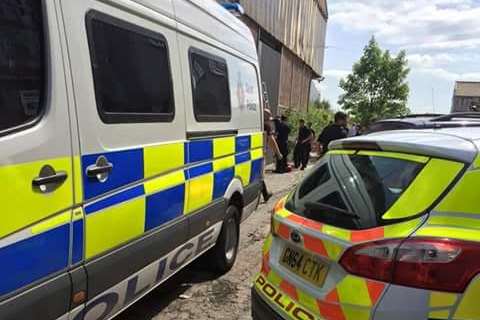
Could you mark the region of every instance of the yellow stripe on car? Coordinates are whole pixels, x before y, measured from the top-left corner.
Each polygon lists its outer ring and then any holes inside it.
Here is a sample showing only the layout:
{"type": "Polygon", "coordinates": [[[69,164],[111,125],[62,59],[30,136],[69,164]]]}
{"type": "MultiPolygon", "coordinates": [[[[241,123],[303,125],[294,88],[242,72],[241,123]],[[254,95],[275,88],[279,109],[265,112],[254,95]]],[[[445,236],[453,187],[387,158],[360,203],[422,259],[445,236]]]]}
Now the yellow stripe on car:
{"type": "Polygon", "coordinates": [[[393,219],[399,219],[406,218],[424,212],[445,190],[456,177],[464,166],[462,163],[439,159],[431,159],[414,180],[403,194],[382,217],[384,220],[393,219]]]}
{"type": "Polygon", "coordinates": [[[213,141],[213,147],[214,155],[213,153],[214,158],[218,158],[224,156],[230,155],[235,153],[235,137],[224,137],[220,138],[215,138],[213,141]]]}
{"type": "Polygon", "coordinates": [[[478,195],[478,188],[480,180],[480,171],[474,170],[476,171],[468,171],[446,197],[442,201],[435,210],[437,211],[452,212],[458,212],[476,214],[480,214],[480,203],[478,195]]]}
{"type": "Polygon", "coordinates": [[[174,169],[179,168],[184,166],[184,142],[179,142],[177,143],[164,144],[162,145],[148,146],[143,148],[144,158],[144,177],[146,178],[158,175],[174,169]]]}
{"type": "Polygon", "coordinates": [[[59,212],[73,205],[72,173],[72,161],[70,157],[62,158],[52,159],[0,167],[0,176],[2,179],[0,197],[0,203],[2,203],[2,221],[0,224],[0,238],[4,237],[26,227],[46,218],[55,212],[59,212]],[[53,193],[45,194],[32,190],[32,180],[39,175],[41,168],[47,163],[58,171],[65,171],[68,176],[64,183],[57,188],[53,193]]]}
{"type": "Polygon", "coordinates": [[[186,186],[188,190],[185,203],[186,207],[185,214],[188,214],[207,205],[212,202],[213,194],[213,189],[214,177],[213,173],[209,173],[191,180],[187,181],[186,186]]]}
{"type": "Polygon", "coordinates": [[[185,181],[185,175],[184,170],[179,170],[181,171],[176,171],[154,179],[150,180],[145,183],[145,191],[147,195],[155,193],[184,183],[185,181]]]}
{"type": "Polygon", "coordinates": [[[55,228],[62,225],[66,224],[71,222],[72,217],[72,213],[70,209],[68,212],[61,213],[38,224],[34,225],[31,229],[32,234],[39,234],[55,228]]]}
{"type": "Polygon", "coordinates": [[[455,313],[454,314],[453,319],[458,320],[478,319],[480,312],[480,305],[479,301],[480,293],[480,279],[478,276],[469,286],[465,292],[461,300],[455,313]]]}
{"type": "Polygon", "coordinates": [[[263,139],[264,141],[263,133],[259,132],[261,133],[256,133],[251,135],[251,149],[260,148],[264,147],[263,146],[263,139]]]}
{"type": "Polygon", "coordinates": [[[235,176],[239,177],[242,182],[243,186],[245,186],[249,184],[251,171],[251,162],[245,162],[234,166],[236,167],[235,168],[235,176]]]}
{"type": "Polygon", "coordinates": [[[429,157],[422,156],[409,154],[392,152],[376,151],[359,151],[356,155],[365,156],[384,157],[402,160],[410,161],[420,163],[427,163],[429,159],[429,157]]]}
{"type": "Polygon", "coordinates": [[[229,156],[227,157],[226,157],[219,159],[213,161],[213,168],[214,172],[216,172],[224,170],[229,168],[233,168],[235,165],[235,157],[233,156],[229,156]]]}
{"type": "Polygon", "coordinates": [[[351,275],[346,275],[336,286],[338,291],[339,301],[343,304],[349,304],[369,307],[373,304],[370,299],[367,285],[364,279],[351,275]]]}
{"type": "Polygon", "coordinates": [[[256,149],[251,151],[251,160],[254,160],[259,159],[263,157],[263,149],[256,149]]]}
{"type": "Polygon", "coordinates": [[[87,259],[114,248],[122,244],[143,234],[145,223],[145,198],[141,197],[121,204],[116,206],[110,207],[100,212],[86,216],[86,244],[85,255],[87,259]]]}
{"type": "Polygon", "coordinates": [[[352,155],[356,153],[358,151],[354,150],[330,150],[329,152],[328,150],[328,155],[352,155]]]}

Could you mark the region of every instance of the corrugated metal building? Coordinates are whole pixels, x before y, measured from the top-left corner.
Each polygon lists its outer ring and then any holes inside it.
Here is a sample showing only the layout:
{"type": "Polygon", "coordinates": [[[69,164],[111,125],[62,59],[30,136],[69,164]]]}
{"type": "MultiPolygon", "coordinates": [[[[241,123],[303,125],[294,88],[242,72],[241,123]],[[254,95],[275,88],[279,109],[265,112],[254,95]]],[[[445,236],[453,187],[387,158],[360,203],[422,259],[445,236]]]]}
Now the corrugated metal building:
{"type": "Polygon", "coordinates": [[[273,112],[279,114],[284,109],[292,108],[298,110],[307,110],[309,101],[311,80],[320,77],[323,72],[323,65],[325,45],[326,28],[328,17],[327,0],[231,0],[228,2],[239,2],[245,10],[245,15],[239,18],[249,26],[257,42],[262,76],[262,80],[266,83],[273,112]]]}
{"type": "Polygon", "coordinates": [[[477,107],[477,111],[480,111],[480,82],[466,81],[456,81],[454,91],[452,102],[452,107],[451,112],[467,112],[472,111],[472,107],[475,106],[477,107]]]}

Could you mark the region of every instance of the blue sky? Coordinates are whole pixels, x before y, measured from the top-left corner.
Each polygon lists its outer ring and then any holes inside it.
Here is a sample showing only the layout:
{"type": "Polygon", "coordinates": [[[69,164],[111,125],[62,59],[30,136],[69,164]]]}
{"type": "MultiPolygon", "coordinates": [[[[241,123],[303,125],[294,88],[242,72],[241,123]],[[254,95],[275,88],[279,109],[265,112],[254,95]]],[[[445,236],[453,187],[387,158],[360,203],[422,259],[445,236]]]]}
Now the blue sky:
{"type": "Polygon", "coordinates": [[[328,21],[324,70],[325,80],[320,84],[322,96],[336,105],[339,96],[342,92],[338,85],[339,80],[350,72],[353,64],[361,56],[363,48],[371,36],[375,35],[382,48],[388,49],[394,54],[403,49],[406,50],[411,70],[408,80],[410,87],[409,108],[415,113],[433,112],[435,107],[436,112],[448,113],[450,110],[454,84],[455,80],[480,80],[480,0],[402,0],[398,1],[388,0],[330,0],[328,3],[330,16],[328,21]]]}

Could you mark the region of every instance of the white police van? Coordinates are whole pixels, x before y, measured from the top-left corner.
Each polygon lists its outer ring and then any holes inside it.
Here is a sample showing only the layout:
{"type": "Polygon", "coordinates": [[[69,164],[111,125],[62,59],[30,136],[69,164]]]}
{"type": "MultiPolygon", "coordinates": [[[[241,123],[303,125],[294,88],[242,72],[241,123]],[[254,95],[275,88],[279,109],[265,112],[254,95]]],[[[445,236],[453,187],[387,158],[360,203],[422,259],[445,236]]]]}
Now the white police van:
{"type": "Polygon", "coordinates": [[[240,223],[257,207],[263,175],[263,142],[259,68],[255,44],[248,27],[211,0],[1,0],[0,8],[0,319],[56,319],[91,320],[110,319],[200,255],[209,254],[215,271],[227,272],[236,259],[240,223]]]}

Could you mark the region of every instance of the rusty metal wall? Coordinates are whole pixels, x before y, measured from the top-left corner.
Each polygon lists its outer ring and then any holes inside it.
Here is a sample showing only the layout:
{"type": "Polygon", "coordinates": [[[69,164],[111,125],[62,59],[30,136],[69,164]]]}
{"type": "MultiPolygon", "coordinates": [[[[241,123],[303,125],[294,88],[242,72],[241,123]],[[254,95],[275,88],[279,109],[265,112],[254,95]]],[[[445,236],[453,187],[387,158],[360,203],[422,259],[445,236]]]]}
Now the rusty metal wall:
{"type": "Polygon", "coordinates": [[[240,0],[241,5],[243,6],[247,15],[304,61],[316,74],[321,75],[323,68],[327,14],[327,7],[326,0],[240,0]]]}
{"type": "Polygon", "coordinates": [[[300,111],[306,111],[308,107],[310,84],[311,80],[314,75],[309,67],[289,50],[284,48],[282,51],[281,64],[281,71],[279,95],[279,104],[281,109],[287,109],[291,108],[300,111]]]}

